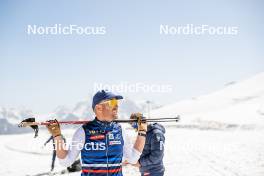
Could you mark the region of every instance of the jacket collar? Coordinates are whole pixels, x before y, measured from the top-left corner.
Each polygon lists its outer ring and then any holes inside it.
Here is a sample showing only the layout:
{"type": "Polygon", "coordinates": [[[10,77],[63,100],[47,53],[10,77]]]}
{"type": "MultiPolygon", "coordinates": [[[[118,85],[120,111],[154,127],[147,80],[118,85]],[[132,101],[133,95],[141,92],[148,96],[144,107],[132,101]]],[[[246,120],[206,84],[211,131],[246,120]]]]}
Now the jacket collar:
{"type": "Polygon", "coordinates": [[[94,121],[99,127],[110,130],[113,128],[114,124],[113,120],[112,122],[103,121],[99,120],[96,116],[94,120],[94,121]]]}

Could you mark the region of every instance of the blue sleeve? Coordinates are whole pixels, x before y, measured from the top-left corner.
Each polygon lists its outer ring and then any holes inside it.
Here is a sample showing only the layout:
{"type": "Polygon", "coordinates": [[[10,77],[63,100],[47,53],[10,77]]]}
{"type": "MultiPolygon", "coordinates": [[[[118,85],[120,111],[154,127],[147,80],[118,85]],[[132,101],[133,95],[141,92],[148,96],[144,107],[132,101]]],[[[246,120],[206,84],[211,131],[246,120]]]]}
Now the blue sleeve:
{"type": "Polygon", "coordinates": [[[150,142],[151,145],[150,150],[151,150],[149,155],[146,155],[140,158],[139,163],[142,165],[140,166],[145,166],[149,165],[158,164],[163,161],[162,160],[164,155],[164,147],[165,139],[164,134],[160,132],[161,133],[156,133],[151,137],[150,142]]]}

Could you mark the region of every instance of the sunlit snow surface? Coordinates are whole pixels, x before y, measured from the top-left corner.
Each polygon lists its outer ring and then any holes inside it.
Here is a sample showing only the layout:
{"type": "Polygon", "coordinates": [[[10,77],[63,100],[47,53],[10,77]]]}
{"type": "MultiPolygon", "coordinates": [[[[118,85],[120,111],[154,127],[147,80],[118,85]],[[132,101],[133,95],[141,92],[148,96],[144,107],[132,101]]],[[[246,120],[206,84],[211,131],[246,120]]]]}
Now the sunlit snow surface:
{"type": "MultiPolygon", "coordinates": [[[[184,176],[264,176],[264,130],[235,130],[223,131],[188,129],[180,129],[169,127],[167,127],[164,162],[166,169],[166,175],[171,176],[175,175],[184,176]]],[[[48,137],[47,132],[43,128],[43,131],[37,139],[33,139],[33,134],[13,135],[4,135],[0,136],[1,143],[0,146],[1,153],[0,160],[0,176],[18,176],[33,175],[39,173],[48,171],[50,169],[51,157],[49,149],[50,149],[50,145],[45,148],[41,148],[41,146],[48,137]]],[[[138,175],[137,169],[130,166],[128,167],[123,167],[124,175],[138,175]]],[[[73,132],[72,130],[63,131],[67,137],[71,136],[73,132]]],[[[64,169],[56,162],[56,170],[64,169]]],[[[79,173],[74,173],[72,174],[64,174],[73,176],[81,174],[79,173]]]]}

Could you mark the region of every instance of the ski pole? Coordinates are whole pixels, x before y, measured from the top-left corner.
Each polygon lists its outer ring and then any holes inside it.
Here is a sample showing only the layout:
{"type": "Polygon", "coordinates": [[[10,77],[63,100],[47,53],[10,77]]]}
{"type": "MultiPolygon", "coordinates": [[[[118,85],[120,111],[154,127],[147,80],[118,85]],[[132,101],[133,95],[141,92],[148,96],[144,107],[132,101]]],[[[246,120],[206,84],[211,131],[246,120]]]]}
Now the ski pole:
{"type": "MultiPolygon", "coordinates": [[[[35,118],[29,118],[22,121],[22,122],[18,124],[18,127],[36,126],[43,125],[48,125],[52,123],[53,122],[47,122],[49,121],[43,122],[35,122],[35,118]]],[[[172,118],[147,118],[141,120],[144,122],[178,122],[179,120],[179,116],[172,118]]],[[[58,121],[59,124],[66,125],[73,125],[84,124],[89,122],[91,121],[85,120],[79,120],[77,121],[58,121]]],[[[117,119],[112,121],[120,123],[126,123],[137,122],[137,119],[117,119]]]]}
{"type": "MultiPolygon", "coordinates": [[[[54,122],[45,121],[47,122],[37,122],[36,123],[35,118],[28,118],[26,119],[25,119],[18,124],[18,127],[28,127],[28,126],[32,128],[33,129],[35,133],[35,137],[39,136],[38,135],[38,133],[39,129],[38,126],[42,126],[51,124],[54,122]]],[[[173,118],[143,118],[142,121],[145,122],[178,122],[180,118],[179,114],[178,116],[177,116],[173,118]]],[[[58,121],[59,124],[66,125],[70,125],[70,124],[74,125],[79,124],[84,124],[89,122],[91,121],[83,120],[80,120],[76,121],[58,121]]],[[[137,119],[117,119],[112,121],[120,123],[128,123],[137,122],[137,119]]]]}

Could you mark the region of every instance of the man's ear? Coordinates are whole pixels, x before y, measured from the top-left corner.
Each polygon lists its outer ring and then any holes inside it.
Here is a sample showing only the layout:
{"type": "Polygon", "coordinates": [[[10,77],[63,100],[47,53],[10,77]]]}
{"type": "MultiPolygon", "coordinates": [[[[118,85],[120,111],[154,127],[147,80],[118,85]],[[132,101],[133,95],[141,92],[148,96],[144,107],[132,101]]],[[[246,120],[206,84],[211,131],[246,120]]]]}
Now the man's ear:
{"type": "Polygon", "coordinates": [[[94,113],[95,112],[102,112],[103,108],[101,104],[97,104],[95,107],[94,113]]]}

